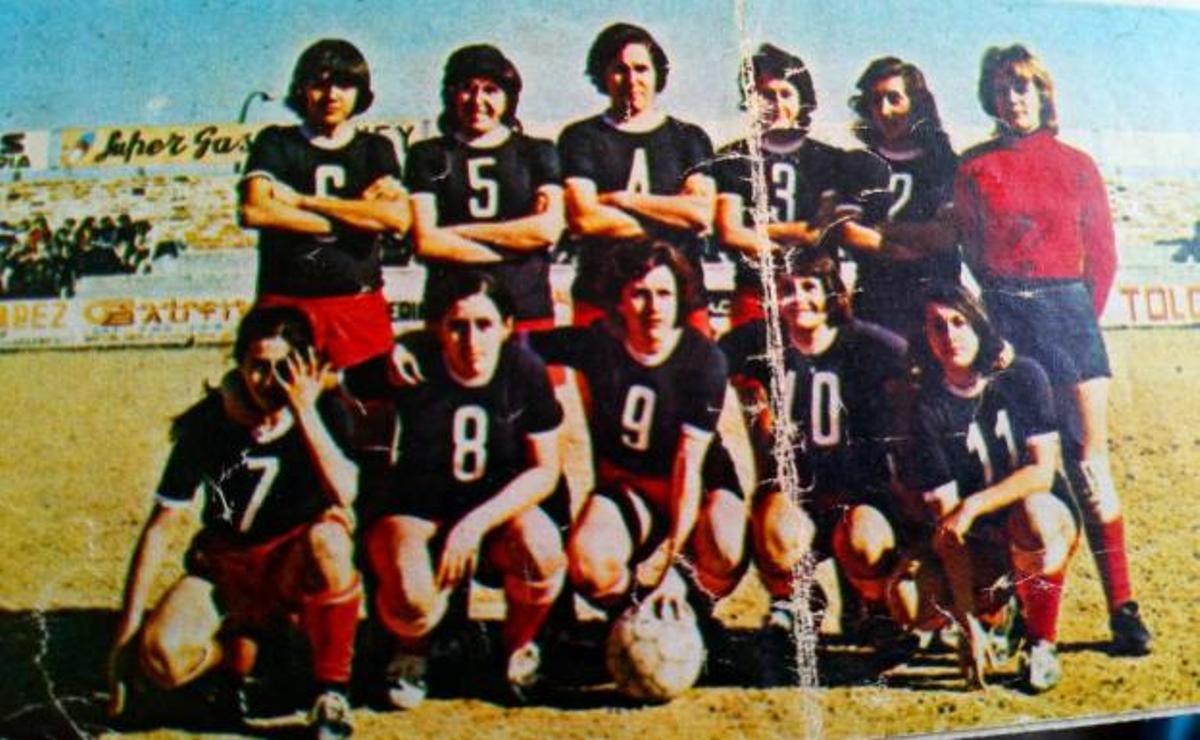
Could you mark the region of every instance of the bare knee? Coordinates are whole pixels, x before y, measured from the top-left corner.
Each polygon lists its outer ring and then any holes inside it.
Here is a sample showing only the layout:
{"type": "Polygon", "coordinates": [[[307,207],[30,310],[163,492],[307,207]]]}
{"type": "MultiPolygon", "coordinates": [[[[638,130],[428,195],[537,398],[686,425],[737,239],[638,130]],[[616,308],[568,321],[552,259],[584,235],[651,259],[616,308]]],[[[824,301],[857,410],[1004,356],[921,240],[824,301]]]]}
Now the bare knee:
{"type": "Polygon", "coordinates": [[[587,599],[603,599],[619,596],[628,586],[631,577],[628,561],[615,553],[604,539],[578,530],[570,539],[568,545],[568,576],[573,587],[587,599]]]}
{"type": "Polygon", "coordinates": [[[771,493],[756,507],[754,521],[756,553],[761,567],[780,572],[791,572],[811,548],[816,532],[816,527],[808,516],[782,493],[771,493]]]}
{"type": "Polygon", "coordinates": [[[146,628],[140,647],[140,659],[143,670],[149,679],[161,688],[168,689],[178,688],[196,678],[212,664],[216,656],[210,656],[210,652],[218,649],[213,640],[199,641],[190,639],[179,629],[151,622],[146,628]]]}
{"type": "Polygon", "coordinates": [[[1015,566],[1022,572],[1052,574],[1064,569],[1073,550],[1077,535],[1077,529],[1070,511],[1065,503],[1048,493],[1039,493],[1025,499],[1008,519],[1010,550],[1015,566]]]}
{"type": "Polygon", "coordinates": [[[833,546],[839,562],[861,571],[872,572],[884,567],[885,561],[895,550],[896,544],[895,533],[885,516],[876,508],[866,505],[855,506],[836,526],[833,537],[833,546]]]}
{"type": "Polygon", "coordinates": [[[353,545],[350,534],[342,524],[335,522],[320,522],[311,527],[308,534],[308,543],[313,565],[324,587],[333,590],[341,590],[350,586],[354,580],[353,545]]]}
{"type": "Polygon", "coordinates": [[[498,533],[495,544],[491,549],[491,560],[506,574],[517,575],[529,580],[543,580],[554,577],[563,572],[566,566],[566,557],[558,527],[541,508],[534,508],[506,523],[498,533]]]}
{"type": "Polygon", "coordinates": [[[743,561],[746,523],[745,509],[742,500],[729,491],[717,490],[710,494],[698,525],[695,549],[703,567],[724,574],[729,574],[739,569],[743,561]]]}

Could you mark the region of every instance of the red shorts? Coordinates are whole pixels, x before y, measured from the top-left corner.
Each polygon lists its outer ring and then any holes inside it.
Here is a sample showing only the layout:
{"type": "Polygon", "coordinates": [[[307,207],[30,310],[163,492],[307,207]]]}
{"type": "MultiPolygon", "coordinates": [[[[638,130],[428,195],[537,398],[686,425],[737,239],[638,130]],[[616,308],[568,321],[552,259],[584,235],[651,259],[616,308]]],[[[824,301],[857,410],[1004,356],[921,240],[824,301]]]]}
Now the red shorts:
{"type": "Polygon", "coordinates": [[[186,558],[186,569],[189,574],[211,582],[214,586],[216,603],[231,624],[258,626],[268,624],[273,617],[299,611],[302,588],[300,569],[286,567],[297,559],[297,548],[304,547],[304,540],[312,526],[327,522],[337,522],[352,534],[354,525],[350,514],[342,508],[334,507],[324,511],[320,517],[260,543],[243,545],[220,535],[207,536],[202,531],[193,542],[186,558]]]}
{"type": "Polygon", "coordinates": [[[316,348],[337,368],[347,368],[377,356],[390,353],[394,342],[389,308],[381,290],[345,295],[311,297],[268,294],[258,296],[257,307],[293,307],[305,312],[312,326],[316,348]]]}
{"type": "MultiPolygon", "coordinates": [[[[587,327],[599,319],[605,318],[606,314],[604,310],[595,304],[583,300],[575,299],[573,303],[573,318],[572,325],[578,327],[587,327]]],[[[709,312],[707,306],[702,306],[689,313],[686,320],[688,324],[709,339],[714,339],[714,334],[710,322],[709,312]]]]}

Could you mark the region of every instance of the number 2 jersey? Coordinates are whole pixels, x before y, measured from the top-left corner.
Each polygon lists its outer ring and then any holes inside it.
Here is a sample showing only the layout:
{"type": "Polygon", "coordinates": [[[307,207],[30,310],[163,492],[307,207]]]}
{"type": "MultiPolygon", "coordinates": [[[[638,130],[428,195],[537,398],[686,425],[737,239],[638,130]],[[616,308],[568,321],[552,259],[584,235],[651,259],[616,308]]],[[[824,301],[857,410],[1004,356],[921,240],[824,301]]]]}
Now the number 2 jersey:
{"type": "MultiPolygon", "coordinates": [[[[713,433],[723,404],[727,378],[725,360],[714,344],[690,327],[685,327],[676,347],[664,361],[650,368],[631,357],[622,340],[613,334],[605,322],[597,322],[586,328],[561,328],[529,335],[530,344],[548,363],[570,365],[582,374],[590,401],[587,415],[595,457],[632,474],[669,479],[684,425],[704,433],[713,433]]],[[[714,439],[709,452],[720,446],[714,439]]]]}
{"type": "MultiPolygon", "coordinates": [[[[561,134],[558,144],[565,179],[584,178],[595,183],[598,194],[625,191],[674,196],[680,192],[687,177],[694,172],[703,172],[702,166],[712,158],[713,148],[708,135],[698,126],[667,117],[661,125],[647,132],[630,132],[617,129],[601,115],[570,124],[561,134]]],[[[577,277],[573,287],[573,296],[596,305],[603,304],[601,279],[606,267],[609,240],[588,237],[580,239],[577,277]]],[[[701,259],[704,248],[704,239],[691,230],[675,228],[641,219],[642,225],[648,236],[665,239],[680,249],[693,265],[698,276],[702,276],[701,259]]]]}
{"type": "MultiPolygon", "coordinates": [[[[865,151],[847,151],[804,137],[797,146],[788,150],[762,147],[764,186],[769,206],[771,223],[786,223],[811,220],[816,216],[823,192],[832,191],[838,202],[861,206],[865,223],[876,223],[884,218],[890,198],[886,190],[889,173],[884,161],[865,151]]],[[[709,169],[719,192],[741,195],[743,202],[745,225],[751,225],[754,206],[753,169],[747,141],[741,140],[722,148],[709,169]]],[[[756,258],[739,253],[732,255],[736,262],[736,284],[739,288],[762,289],[756,258]]]]}
{"type": "MultiPolygon", "coordinates": [[[[298,426],[291,419],[265,438],[257,438],[250,429],[232,420],[226,411],[221,391],[213,391],[178,418],[173,427],[174,444],[157,490],[157,502],[170,508],[190,505],[198,490],[204,493],[202,520],[204,529],[246,545],[259,543],[314,520],[333,503],[323,488],[320,472],[298,426]]],[[[327,393],[318,400],[318,413],[339,447],[346,450],[352,417],[340,399],[327,393]]]]}
{"type": "MultiPolygon", "coordinates": [[[[1030,358],[1019,357],[1007,369],[992,374],[983,390],[975,397],[965,397],[952,391],[939,380],[922,389],[917,402],[910,484],[918,491],[929,491],[950,482],[957,482],[960,496],[964,498],[1006,478],[1031,461],[1028,445],[1030,438],[1057,432],[1055,406],[1050,383],[1043,368],[1030,358]]],[[[1056,474],[1052,493],[1066,501],[1070,500],[1062,476],[1056,474]]]]}
{"type": "MultiPolygon", "coordinates": [[[[340,146],[328,148],[318,145],[298,126],[271,126],[262,130],[253,143],[244,168],[243,181],[257,177],[266,177],[302,194],[358,199],[371,184],[384,177],[401,177],[393,143],[381,135],[356,131],[340,146]]],[[[293,296],[325,296],[354,294],[379,289],[383,283],[377,235],[336,222],[331,234],[305,234],[279,229],[260,229],[257,293],[293,296]]]]}
{"type": "MultiPolygon", "coordinates": [[[[886,457],[898,432],[894,394],[906,371],[906,344],[900,337],[872,324],[852,322],[839,326],[833,343],[820,355],[805,355],[788,343],[783,354],[785,404],[796,427],[795,456],[801,491],[816,511],[825,511],[835,506],[867,500],[886,494],[889,477],[886,457]]],[[[738,328],[721,340],[736,382],[751,382],[771,390],[770,368],[765,356],[766,326],[758,320],[738,328]]],[[[773,440],[756,440],[761,466],[759,479],[769,486],[778,477],[772,449],[773,440]]]]}
{"type": "Polygon", "coordinates": [[[426,379],[423,383],[399,390],[395,396],[398,422],[397,461],[388,490],[383,492],[384,500],[370,503],[370,512],[408,514],[440,522],[453,522],[491,497],[534,464],[527,437],[558,429],[564,417],[541,359],[512,339],[503,346],[494,375],[486,385],[466,388],[448,374],[438,341],[430,334],[423,332],[401,338],[405,346],[414,353],[426,379]]]}
{"type": "MultiPolygon", "coordinates": [[[[406,161],[406,185],[411,194],[427,193],[435,195],[440,226],[512,220],[534,214],[538,190],[541,186],[562,184],[557,152],[552,143],[514,132],[503,144],[492,148],[473,148],[452,137],[441,137],[417,143],[412,148],[406,161]]],[[[505,259],[498,265],[467,265],[493,274],[514,297],[517,320],[552,317],[553,313],[549,280],[550,250],[524,251],[494,247],[505,259]]],[[[426,285],[435,290],[446,271],[457,267],[451,263],[431,261],[426,285]]]]}

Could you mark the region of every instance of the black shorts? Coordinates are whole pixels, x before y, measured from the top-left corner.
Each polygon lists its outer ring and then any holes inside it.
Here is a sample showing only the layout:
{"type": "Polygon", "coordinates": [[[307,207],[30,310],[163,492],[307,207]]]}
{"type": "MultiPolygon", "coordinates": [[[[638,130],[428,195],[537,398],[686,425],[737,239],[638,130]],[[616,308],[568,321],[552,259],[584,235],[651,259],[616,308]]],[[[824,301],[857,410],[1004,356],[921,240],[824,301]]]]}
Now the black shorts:
{"type": "Polygon", "coordinates": [[[1093,378],[1111,377],[1111,367],[1099,325],[1094,313],[1090,294],[1082,281],[1029,281],[990,279],[983,291],[984,301],[1002,336],[1012,343],[1017,353],[1032,358],[1043,366],[1053,386],[1074,385],[1093,378]]]}

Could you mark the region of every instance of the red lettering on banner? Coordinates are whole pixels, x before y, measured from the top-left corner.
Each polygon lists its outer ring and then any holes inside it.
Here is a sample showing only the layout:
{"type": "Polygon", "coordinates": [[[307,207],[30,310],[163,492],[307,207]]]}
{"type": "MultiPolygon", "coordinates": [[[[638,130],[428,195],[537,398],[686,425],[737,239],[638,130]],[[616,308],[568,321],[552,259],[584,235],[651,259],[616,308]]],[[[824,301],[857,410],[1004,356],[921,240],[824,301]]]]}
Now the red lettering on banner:
{"type": "Polygon", "coordinates": [[[1145,288],[1145,298],[1147,314],[1148,318],[1152,321],[1158,322],[1167,320],[1169,316],[1166,293],[1165,289],[1160,286],[1145,288]],[[1158,305],[1156,308],[1154,299],[1157,297],[1158,301],[1158,305]]]}
{"type": "Polygon", "coordinates": [[[1135,301],[1135,297],[1139,296],[1140,292],[1139,288],[1126,287],[1122,286],[1119,290],[1120,295],[1125,299],[1130,321],[1132,323],[1136,323],[1138,319],[1137,314],[1137,305],[1135,301]]]}

